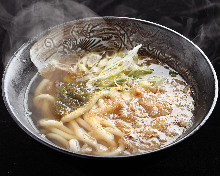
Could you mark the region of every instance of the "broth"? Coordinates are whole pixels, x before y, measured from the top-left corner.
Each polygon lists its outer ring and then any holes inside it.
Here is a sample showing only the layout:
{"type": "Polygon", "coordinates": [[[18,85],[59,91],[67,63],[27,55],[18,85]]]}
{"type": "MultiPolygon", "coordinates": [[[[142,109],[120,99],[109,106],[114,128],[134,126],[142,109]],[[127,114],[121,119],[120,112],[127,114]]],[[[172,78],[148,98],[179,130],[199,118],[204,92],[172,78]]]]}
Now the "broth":
{"type": "Polygon", "coordinates": [[[139,48],[137,47],[130,51],[91,53],[87,53],[79,57],[76,64],[59,63],[52,61],[51,66],[55,67],[52,73],[43,73],[44,78],[38,74],[33,80],[29,93],[29,103],[33,121],[42,133],[50,140],[62,147],[74,152],[96,155],[108,156],[121,155],[128,155],[145,152],[156,149],[171,143],[184,133],[191,125],[193,116],[194,104],[191,88],[178,73],[167,65],[153,58],[138,56],[137,52],[139,48]]]}

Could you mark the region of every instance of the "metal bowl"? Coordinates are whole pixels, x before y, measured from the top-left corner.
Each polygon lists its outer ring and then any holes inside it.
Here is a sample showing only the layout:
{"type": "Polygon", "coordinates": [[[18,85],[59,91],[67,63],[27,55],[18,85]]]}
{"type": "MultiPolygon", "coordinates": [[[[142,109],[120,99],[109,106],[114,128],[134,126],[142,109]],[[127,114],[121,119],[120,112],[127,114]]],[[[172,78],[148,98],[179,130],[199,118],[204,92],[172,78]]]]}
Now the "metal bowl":
{"type": "Polygon", "coordinates": [[[48,146],[59,151],[72,155],[92,157],[104,157],[76,153],[69,151],[54,144],[48,140],[37,130],[30,117],[27,104],[27,89],[31,80],[38,71],[31,61],[30,57],[39,58],[46,61],[47,58],[55,54],[62,55],[67,55],[80,50],[96,51],[103,50],[118,50],[122,48],[130,49],[138,44],[142,44],[140,54],[147,55],[166,63],[180,74],[192,87],[194,91],[194,97],[196,104],[194,115],[193,124],[187,131],[174,142],[168,145],[158,149],[141,154],[125,156],[114,156],[114,158],[142,155],[162,150],[178,143],[184,140],[195,132],[204,124],[211,114],[217,101],[218,85],[216,74],[209,60],[202,50],[188,39],[180,34],[172,30],[165,27],[148,21],[128,18],[108,17],[97,17],[73,21],[53,27],[44,32],[25,44],[13,55],[6,68],[3,79],[3,94],[4,100],[9,112],[16,122],[24,131],[35,139],[48,146]]]}

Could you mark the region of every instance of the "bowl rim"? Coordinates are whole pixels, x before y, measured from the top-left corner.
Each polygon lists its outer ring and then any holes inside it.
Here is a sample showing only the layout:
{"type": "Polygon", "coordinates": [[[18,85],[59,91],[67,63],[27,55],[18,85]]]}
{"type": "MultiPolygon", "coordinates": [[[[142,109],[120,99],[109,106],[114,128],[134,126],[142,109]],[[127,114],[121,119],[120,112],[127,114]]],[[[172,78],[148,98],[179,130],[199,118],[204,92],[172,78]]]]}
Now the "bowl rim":
{"type": "Polygon", "coordinates": [[[134,157],[141,156],[164,150],[181,142],[193,134],[197,131],[203,126],[210,116],[213,111],[215,106],[217,102],[218,94],[218,81],[216,73],[214,68],[211,62],[205,54],[199,47],[186,37],[179,33],[174,30],[162,25],[158,24],[157,23],[145,20],[136,18],[124,17],[108,16],[105,16],[101,17],[91,17],[73,20],[74,21],[69,21],[49,28],[39,34],[26,42],[15,52],[8,62],[4,70],[3,76],[2,79],[2,94],[5,105],[10,115],[23,131],[24,131],[30,136],[41,143],[51,148],[70,155],[86,158],[121,158],[134,157]],[[81,20],[84,21],[92,19],[104,19],[102,18],[117,19],[127,19],[133,21],[137,21],[142,22],[153,25],[172,32],[181,37],[191,44],[199,51],[207,62],[211,69],[215,83],[215,87],[214,96],[213,100],[212,105],[205,117],[192,131],[183,137],[171,143],[160,148],[142,153],[128,155],[110,156],[102,156],[86,154],[73,152],[58,146],[53,143],[49,141],[49,142],[44,139],[39,135],[37,136],[24,125],[23,124],[16,115],[12,109],[10,103],[9,99],[6,92],[5,81],[5,79],[7,75],[9,66],[14,59],[17,53],[21,50],[26,47],[27,44],[34,44],[33,42],[37,39],[39,39],[45,35],[45,33],[52,31],[52,30],[68,24],[76,22],[81,20]]]}

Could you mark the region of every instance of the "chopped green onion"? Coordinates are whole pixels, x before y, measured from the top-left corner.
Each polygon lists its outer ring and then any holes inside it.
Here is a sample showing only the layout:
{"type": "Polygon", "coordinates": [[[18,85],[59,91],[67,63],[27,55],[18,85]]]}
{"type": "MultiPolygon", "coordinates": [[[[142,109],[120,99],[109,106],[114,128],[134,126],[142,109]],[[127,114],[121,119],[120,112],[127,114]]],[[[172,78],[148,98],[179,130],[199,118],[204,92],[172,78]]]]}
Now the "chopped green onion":
{"type": "Polygon", "coordinates": [[[178,73],[177,73],[174,71],[169,71],[169,75],[172,77],[176,77],[178,73]]]}
{"type": "Polygon", "coordinates": [[[154,71],[151,69],[148,68],[144,69],[140,69],[132,70],[128,75],[128,77],[139,78],[137,77],[143,76],[149,74],[150,74],[154,71]]]}
{"type": "Polygon", "coordinates": [[[172,77],[176,77],[178,75],[176,74],[168,74],[172,77]]]}
{"type": "Polygon", "coordinates": [[[99,90],[103,91],[108,89],[102,87],[99,87],[98,86],[99,90]]]}
{"type": "Polygon", "coordinates": [[[119,79],[121,80],[117,80],[116,83],[117,84],[122,85],[128,80],[126,79],[119,79]]]}

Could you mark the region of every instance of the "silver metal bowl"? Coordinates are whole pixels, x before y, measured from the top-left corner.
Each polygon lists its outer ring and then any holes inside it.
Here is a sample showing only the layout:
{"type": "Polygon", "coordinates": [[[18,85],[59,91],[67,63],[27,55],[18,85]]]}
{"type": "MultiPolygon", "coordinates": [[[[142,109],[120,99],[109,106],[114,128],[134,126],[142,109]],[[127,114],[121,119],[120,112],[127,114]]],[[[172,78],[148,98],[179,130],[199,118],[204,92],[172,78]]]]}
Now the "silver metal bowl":
{"type": "Polygon", "coordinates": [[[130,49],[138,44],[142,44],[140,54],[147,55],[166,63],[180,74],[192,87],[194,91],[194,97],[196,104],[194,115],[193,124],[187,131],[174,142],[168,145],[158,149],[141,154],[125,156],[114,156],[114,158],[128,157],[147,154],[165,149],[174,145],[184,140],[195,132],[204,124],[211,114],[217,101],[218,91],[218,81],[214,69],[206,55],[202,51],[201,49],[188,39],[180,34],[168,28],[148,21],[130,18],[108,17],[96,17],[73,21],[50,28],[30,41],[21,46],[19,50],[13,55],[6,68],[3,79],[3,95],[5,103],[9,112],[17,124],[28,134],[40,142],[54,149],[72,155],[91,157],[98,157],[102,158],[104,156],[96,156],[71,152],[54,144],[48,140],[37,130],[30,117],[27,102],[27,95],[26,91],[31,80],[37,73],[37,69],[30,60],[30,49],[31,51],[31,57],[46,59],[54,54],[67,55],[80,50],[94,51],[107,50],[118,50],[122,48],[130,49]]]}

